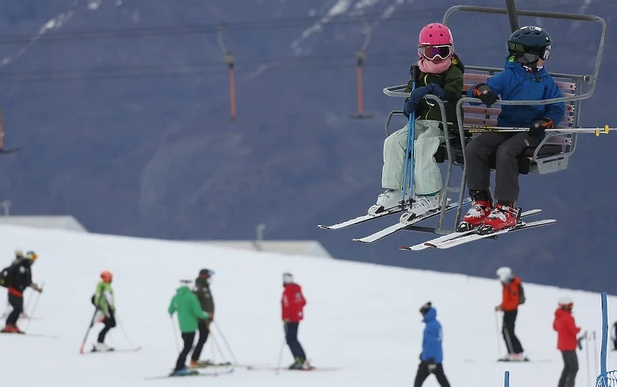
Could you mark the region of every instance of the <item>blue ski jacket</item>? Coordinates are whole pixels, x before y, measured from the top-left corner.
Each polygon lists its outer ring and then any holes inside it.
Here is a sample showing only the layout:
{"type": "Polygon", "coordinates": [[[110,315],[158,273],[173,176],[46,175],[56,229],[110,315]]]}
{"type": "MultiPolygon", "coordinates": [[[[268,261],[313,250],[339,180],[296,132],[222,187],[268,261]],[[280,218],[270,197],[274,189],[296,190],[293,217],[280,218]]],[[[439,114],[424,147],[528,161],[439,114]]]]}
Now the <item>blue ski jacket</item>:
{"type": "MultiPolygon", "coordinates": [[[[503,71],[489,78],[486,83],[494,93],[498,95],[504,100],[538,100],[558,98],[563,96],[550,74],[543,68],[539,70],[537,74],[528,72],[521,64],[515,61],[513,56],[508,56],[503,71]]],[[[535,121],[547,118],[552,120],[556,128],[565,115],[565,104],[563,103],[540,105],[526,105],[510,106],[502,105],[497,121],[498,126],[507,127],[524,127],[531,126],[535,121]]],[[[467,97],[473,97],[473,86],[467,93],[467,97]]]]}
{"type": "Polygon", "coordinates": [[[420,359],[423,361],[427,361],[432,358],[436,364],[440,364],[443,360],[442,339],[442,326],[436,318],[437,312],[435,308],[431,308],[425,315],[423,320],[426,324],[423,335],[422,352],[420,359]]]}

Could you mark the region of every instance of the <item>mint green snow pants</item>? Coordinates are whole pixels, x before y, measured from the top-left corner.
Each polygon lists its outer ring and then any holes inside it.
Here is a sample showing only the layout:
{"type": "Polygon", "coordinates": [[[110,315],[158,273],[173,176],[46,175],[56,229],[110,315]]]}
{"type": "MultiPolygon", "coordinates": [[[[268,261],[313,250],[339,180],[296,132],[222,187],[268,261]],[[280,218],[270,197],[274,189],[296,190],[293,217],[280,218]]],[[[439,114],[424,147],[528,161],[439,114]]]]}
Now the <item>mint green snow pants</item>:
{"type": "MultiPolygon", "coordinates": [[[[439,192],[442,187],[442,182],[440,170],[435,160],[434,155],[441,142],[445,141],[443,132],[440,128],[440,121],[428,120],[415,120],[414,161],[414,191],[415,195],[430,195],[439,192]]],[[[382,174],[382,188],[402,190],[407,140],[408,125],[405,126],[387,137],[384,142],[384,162],[382,174]]]]}

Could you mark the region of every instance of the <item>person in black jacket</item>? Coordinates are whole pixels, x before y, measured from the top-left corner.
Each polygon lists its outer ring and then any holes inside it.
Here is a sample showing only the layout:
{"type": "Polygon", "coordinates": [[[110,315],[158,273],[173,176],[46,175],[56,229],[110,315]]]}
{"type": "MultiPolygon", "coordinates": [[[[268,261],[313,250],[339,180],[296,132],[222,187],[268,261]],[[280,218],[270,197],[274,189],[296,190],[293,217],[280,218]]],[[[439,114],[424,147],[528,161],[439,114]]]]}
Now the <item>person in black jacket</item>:
{"type": "Polygon", "coordinates": [[[214,317],[214,302],[210,287],[210,279],[214,272],[214,271],[207,269],[202,269],[195,281],[195,287],[193,291],[197,296],[200,302],[202,309],[209,315],[209,319],[198,321],[199,338],[191,357],[191,367],[194,368],[206,367],[213,364],[210,360],[200,361],[199,359],[204,346],[208,338],[210,325],[214,317]]]}
{"type": "Polygon", "coordinates": [[[9,314],[4,328],[1,332],[10,333],[24,333],[17,328],[17,321],[23,309],[23,292],[29,287],[38,292],[42,292],[42,288],[32,282],[31,265],[35,262],[38,257],[36,253],[32,251],[28,251],[24,257],[17,264],[12,266],[7,276],[8,298],[9,304],[13,307],[13,311],[9,314]]]}

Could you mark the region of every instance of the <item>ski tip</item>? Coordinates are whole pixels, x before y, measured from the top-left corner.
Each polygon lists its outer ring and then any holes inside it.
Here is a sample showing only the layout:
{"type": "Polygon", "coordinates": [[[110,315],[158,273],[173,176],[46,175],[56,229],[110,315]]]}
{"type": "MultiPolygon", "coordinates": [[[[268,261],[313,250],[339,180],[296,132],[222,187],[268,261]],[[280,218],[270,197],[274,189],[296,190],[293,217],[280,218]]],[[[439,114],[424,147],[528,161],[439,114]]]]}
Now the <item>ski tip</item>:
{"type": "Polygon", "coordinates": [[[329,229],[329,226],[325,225],[318,225],[318,228],[323,229],[329,229]]]}
{"type": "Polygon", "coordinates": [[[399,246],[399,250],[406,251],[412,251],[411,247],[407,246],[399,246]]]}
{"type": "Polygon", "coordinates": [[[362,238],[355,238],[353,239],[352,240],[352,241],[356,242],[365,243],[369,243],[362,238]]]}

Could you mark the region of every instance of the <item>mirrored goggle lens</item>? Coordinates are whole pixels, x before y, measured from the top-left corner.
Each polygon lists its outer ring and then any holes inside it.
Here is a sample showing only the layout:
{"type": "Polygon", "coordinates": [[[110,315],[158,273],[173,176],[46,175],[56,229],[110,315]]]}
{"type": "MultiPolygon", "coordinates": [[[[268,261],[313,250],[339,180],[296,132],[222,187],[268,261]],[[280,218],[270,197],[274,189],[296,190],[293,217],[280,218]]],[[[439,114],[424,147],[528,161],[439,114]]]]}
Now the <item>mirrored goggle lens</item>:
{"type": "Polygon", "coordinates": [[[419,47],[419,53],[431,61],[437,57],[441,59],[446,59],[451,55],[452,51],[452,47],[449,45],[443,45],[441,46],[427,46],[419,47]]]}

